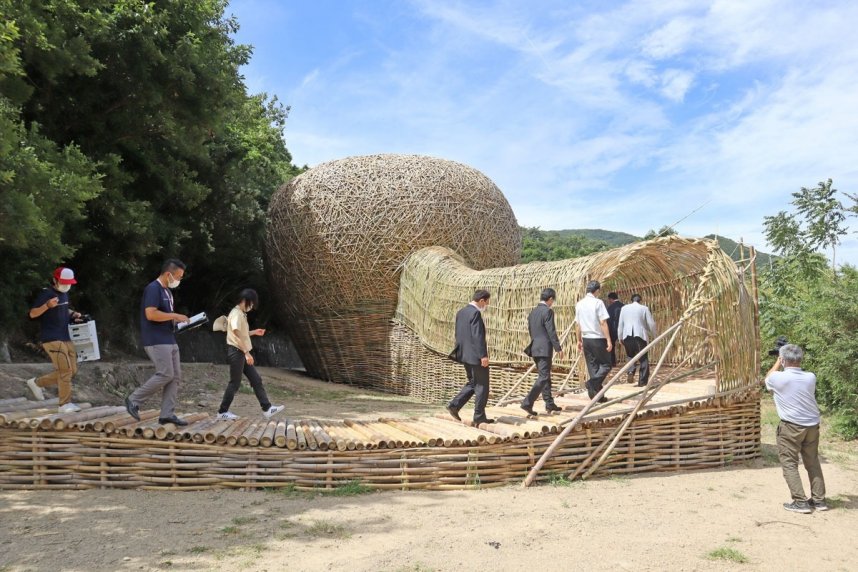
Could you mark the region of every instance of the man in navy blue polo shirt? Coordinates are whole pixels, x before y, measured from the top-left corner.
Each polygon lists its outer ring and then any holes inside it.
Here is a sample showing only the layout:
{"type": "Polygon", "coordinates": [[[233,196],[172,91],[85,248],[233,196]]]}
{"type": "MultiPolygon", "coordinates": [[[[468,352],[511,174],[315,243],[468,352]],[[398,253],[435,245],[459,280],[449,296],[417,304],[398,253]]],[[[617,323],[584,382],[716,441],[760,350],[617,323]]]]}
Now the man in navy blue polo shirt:
{"type": "Polygon", "coordinates": [[[188,321],[188,317],[174,312],[174,300],[171,290],[178,287],[183,277],[186,265],[178,259],[168,259],[162,266],[159,277],[147,285],[144,291],[141,303],[141,338],[145,351],[155,366],[155,374],[125,399],[125,406],[130,415],[139,420],[139,407],[141,403],[161,390],[162,397],[159,419],[160,424],[172,423],[178,426],[184,426],[188,423],[175,415],[178,390],[181,379],[180,356],[174,333],[175,324],[188,321]]]}
{"type": "Polygon", "coordinates": [[[82,316],[70,308],[68,292],[76,280],[72,268],[60,267],[54,271],[51,286],[43,290],[36,298],[29,312],[29,318],[40,320],[40,338],[44,349],[51,360],[54,371],[39,378],[31,378],[26,383],[34,397],[40,401],[45,399],[42,388],[49,386],[58,386],[59,413],[74,413],[80,411],[80,407],[71,402],[72,390],[72,380],[77,371],[77,356],[69,334],[69,324],[73,319],[78,319],[82,316]]]}

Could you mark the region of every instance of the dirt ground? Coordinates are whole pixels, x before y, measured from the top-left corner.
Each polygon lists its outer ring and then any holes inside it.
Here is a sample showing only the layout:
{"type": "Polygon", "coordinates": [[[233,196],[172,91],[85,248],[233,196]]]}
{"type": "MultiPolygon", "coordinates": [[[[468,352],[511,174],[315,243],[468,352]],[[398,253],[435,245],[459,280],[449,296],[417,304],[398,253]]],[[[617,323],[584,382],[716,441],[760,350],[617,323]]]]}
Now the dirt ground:
{"type": "MultiPolygon", "coordinates": [[[[366,492],[357,487],[325,495],[283,491],[146,492],[138,491],[0,492],[0,571],[279,570],[419,571],[476,570],[776,570],[781,571],[858,570],[858,450],[855,443],[839,442],[823,427],[823,467],[832,510],[805,516],[784,511],[781,505],[790,499],[773,448],[776,415],[769,400],[763,408],[763,458],[723,470],[556,483],[523,490],[516,486],[487,490],[448,492],[366,492]]],[[[417,414],[438,409],[378,393],[319,382],[294,373],[265,369],[262,373],[273,402],[285,404],[290,415],[338,418],[417,414]]],[[[182,390],[183,408],[189,411],[214,410],[226,381],[225,366],[192,365],[185,367],[186,381],[182,390]]],[[[25,371],[9,366],[0,367],[0,397],[23,395],[20,382],[36,365],[25,371]]],[[[246,388],[238,394],[233,411],[238,414],[259,414],[254,395],[246,388]]],[[[99,393],[82,382],[79,389],[99,393]]]]}

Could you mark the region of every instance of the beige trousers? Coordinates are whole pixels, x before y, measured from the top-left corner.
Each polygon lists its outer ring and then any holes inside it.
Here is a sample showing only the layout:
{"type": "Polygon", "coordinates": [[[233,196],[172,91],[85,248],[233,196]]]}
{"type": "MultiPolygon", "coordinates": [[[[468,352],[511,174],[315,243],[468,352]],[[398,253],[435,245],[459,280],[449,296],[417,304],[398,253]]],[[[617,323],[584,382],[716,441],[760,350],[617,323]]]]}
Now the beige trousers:
{"type": "Polygon", "coordinates": [[[54,367],[54,371],[39,378],[35,383],[40,387],[57,386],[58,390],[59,406],[65,405],[71,401],[72,391],[72,379],[78,369],[76,352],[71,341],[54,341],[44,343],[43,348],[47,353],[54,367]]]}

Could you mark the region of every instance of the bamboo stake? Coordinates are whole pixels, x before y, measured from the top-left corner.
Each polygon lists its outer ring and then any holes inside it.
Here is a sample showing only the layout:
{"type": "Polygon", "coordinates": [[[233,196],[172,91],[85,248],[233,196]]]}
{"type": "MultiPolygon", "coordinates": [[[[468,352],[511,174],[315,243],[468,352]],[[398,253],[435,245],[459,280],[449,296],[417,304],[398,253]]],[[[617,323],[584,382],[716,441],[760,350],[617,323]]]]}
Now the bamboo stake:
{"type": "MultiPolygon", "coordinates": [[[[591,474],[597,470],[614,449],[619,441],[625,433],[626,429],[631,425],[640,409],[657,394],[660,389],[666,385],[666,382],[659,382],[653,387],[650,392],[644,395],[635,406],[627,415],[624,421],[615,432],[615,434],[610,444],[605,451],[592,467],[583,475],[582,479],[588,478],[591,474]]],[[[675,341],[682,327],[676,329],[665,348],[653,374],[654,379],[660,369],[669,350],[675,341]]]]}
{"type": "MultiPolygon", "coordinates": [[[[524,374],[522,374],[511,388],[496,402],[495,406],[503,405],[505,400],[516,390],[521,383],[529,374],[533,372],[536,367],[535,361],[527,370],[524,374]]],[[[575,323],[574,319],[564,332],[559,341],[562,347],[565,343],[568,336],[570,334],[575,323]]]]}
{"type": "MultiPolygon", "coordinates": [[[[576,427],[590,410],[623,373],[625,373],[634,363],[634,359],[629,359],[627,362],[613,377],[591,400],[562,431],[558,435],[552,443],[529,472],[523,483],[523,487],[530,486],[544,465],[549,460],[556,450],[565,439],[576,427]]],[[[635,357],[639,356],[650,349],[655,344],[681,326],[686,318],[684,317],[656,338],[641,350],[635,357]]]]}

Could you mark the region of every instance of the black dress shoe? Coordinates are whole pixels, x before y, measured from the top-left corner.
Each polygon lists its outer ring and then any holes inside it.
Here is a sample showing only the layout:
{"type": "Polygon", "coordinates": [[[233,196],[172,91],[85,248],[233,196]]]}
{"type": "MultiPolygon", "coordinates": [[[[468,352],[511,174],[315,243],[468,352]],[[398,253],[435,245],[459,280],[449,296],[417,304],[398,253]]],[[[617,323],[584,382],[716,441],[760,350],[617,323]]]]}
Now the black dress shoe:
{"type": "Polygon", "coordinates": [[[553,403],[551,404],[546,405],[545,410],[546,408],[546,413],[550,414],[553,412],[558,412],[563,411],[563,408],[556,405],[556,404],[553,403]]]}
{"type": "Polygon", "coordinates": [[[459,415],[459,409],[454,407],[453,406],[448,404],[446,407],[447,410],[454,419],[458,421],[462,421],[459,415]]]}
{"type": "Polygon", "coordinates": [[[480,424],[491,424],[496,423],[496,420],[491,418],[484,418],[479,420],[475,419],[473,422],[474,426],[478,426],[480,424]]]}
{"type": "Polygon", "coordinates": [[[173,424],[177,426],[187,426],[188,422],[174,415],[168,418],[159,418],[159,423],[163,425],[166,424],[173,424]]]}
{"type": "Polygon", "coordinates": [[[131,402],[130,397],[127,396],[125,399],[125,406],[127,411],[132,417],[138,421],[140,421],[139,411],[139,407],[131,402]]]}
{"type": "Polygon", "coordinates": [[[529,416],[536,417],[538,416],[538,413],[534,411],[532,407],[522,404],[521,403],[520,408],[526,412],[529,416]]]}

